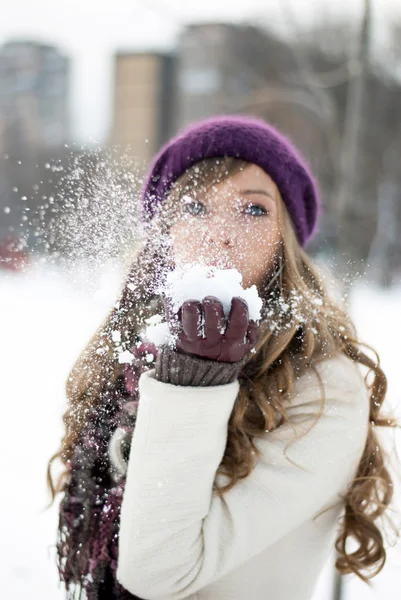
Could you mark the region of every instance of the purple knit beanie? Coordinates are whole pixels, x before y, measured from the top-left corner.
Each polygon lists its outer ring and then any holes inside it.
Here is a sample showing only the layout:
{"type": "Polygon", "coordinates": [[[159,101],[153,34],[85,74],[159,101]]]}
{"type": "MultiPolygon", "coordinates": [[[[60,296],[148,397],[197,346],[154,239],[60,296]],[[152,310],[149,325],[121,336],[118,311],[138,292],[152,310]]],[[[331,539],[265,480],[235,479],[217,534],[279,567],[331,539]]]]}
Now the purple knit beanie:
{"type": "Polygon", "coordinates": [[[150,167],[143,186],[142,203],[144,221],[150,221],[155,214],[157,208],[168,194],[173,183],[190,167],[205,158],[230,156],[240,158],[259,166],[271,177],[276,184],[293,222],[300,245],[304,247],[314,234],[320,210],[320,204],[317,184],[300,153],[289,140],[273,127],[262,120],[249,116],[224,115],[210,118],[189,125],[166,143],[156,155],[150,167]]]}

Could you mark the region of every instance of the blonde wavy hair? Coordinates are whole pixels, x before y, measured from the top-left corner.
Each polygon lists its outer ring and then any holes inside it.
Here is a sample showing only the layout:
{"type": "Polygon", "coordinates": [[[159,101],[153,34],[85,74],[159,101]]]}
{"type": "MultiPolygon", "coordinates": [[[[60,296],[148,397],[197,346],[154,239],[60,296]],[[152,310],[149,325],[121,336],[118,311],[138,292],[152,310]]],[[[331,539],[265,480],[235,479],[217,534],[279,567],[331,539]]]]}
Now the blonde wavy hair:
{"type": "MultiPolygon", "coordinates": [[[[291,394],[296,377],[330,354],[342,352],[353,361],[367,368],[365,383],[370,392],[370,408],[368,436],[355,479],[351,482],[344,497],[345,511],[335,546],[338,553],[336,568],[342,574],[354,573],[366,582],[380,572],[386,560],[383,534],[379,525],[392,500],[393,484],[388,468],[387,459],[378,439],[375,427],[398,427],[396,421],[382,414],[382,405],[387,391],[387,381],[376,352],[358,340],[355,328],[347,312],[330,297],[318,268],[299,244],[284,202],[280,199],[278,203],[279,218],[282,235],[281,249],[276,264],[278,276],[264,298],[269,308],[268,319],[278,326],[264,328],[256,346],[256,352],[248,357],[239,377],[240,390],[228,423],[228,437],[225,452],[218,471],[228,477],[228,484],[215,490],[221,496],[253,471],[254,455],[259,453],[254,441],[287,421],[285,402],[291,394]],[[375,353],[376,362],[360,349],[364,345],[375,353]],[[352,553],[348,549],[349,539],[357,543],[352,553]],[[374,376],[371,385],[367,380],[372,372],[374,376]],[[283,305],[290,306],[290,310],[283,311],[283,305]],[[295,313],[303,318],[294,318],[295,313]]],[[[68,480],[70,462],[91,408],[97,404],[100,394],[121,376],[123,365],[118,364],[111,333],[116,329],[121,332],[121,344],[127,347],[143,325],[144,319],[163,309],[155,286],[160,268],[168,252],[157,232],[168,230],[166,215],[184,192],[190,191],[200,182],[207,188],[232,176],[250,164],[237,158],[205,159],[186,171],[175,183],[164,208],[154,220],[145,243],[133,261],[121,289],[118,301],[74,364],[66,384],[68,406],[63,418],[65,433],[59,449],[48,461],[47,478],[52,504],[57,494],[63,491],[68,480]],[[57,459],[61,460],[64,469],[56,479],[51,475],[52,463],[57,459]]]]}

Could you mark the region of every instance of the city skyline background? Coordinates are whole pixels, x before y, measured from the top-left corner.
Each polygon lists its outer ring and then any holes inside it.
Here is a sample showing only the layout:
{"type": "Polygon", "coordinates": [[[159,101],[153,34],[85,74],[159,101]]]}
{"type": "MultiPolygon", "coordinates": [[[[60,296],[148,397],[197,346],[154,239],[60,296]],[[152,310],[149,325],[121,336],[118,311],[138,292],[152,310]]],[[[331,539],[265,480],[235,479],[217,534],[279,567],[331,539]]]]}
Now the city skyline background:
{"type": "MultiPolygon", "coordinates": [[[[363,0],[353,0],[333,6],[324,0],[273,0],[268,3],[264,0],[249,0],[245,3],[234,3],[227,0],[205,0],[201,3],[184,5],[178,0],[150,0],[146,2],[121,0],[97,2],[93,0],[60,2],[55,10],[54,5],[46,0],[36,0],[34,4],[27,0],[17,0],[2,7],[0,27],[0,45],[15,39],[25,39],[53,45],[71,58],[71,88],[69,97],[72,139],[78,143],[104,143],[109,135],[112,125],[113,98],[112,91],[114,53],[121,51],[173,51],[179,34],[187,24],[205,21],[244,22],[265,26],[288,38],[293,32],[294,25],[301,28],[314,22],[347,19],[358,25],[363,9],[363,0]]],[[[389,26],[395,16],[401,17],[401,4],[396,0],[377,0],[373,4],[374,46],[385,44],[389,26]]]]}

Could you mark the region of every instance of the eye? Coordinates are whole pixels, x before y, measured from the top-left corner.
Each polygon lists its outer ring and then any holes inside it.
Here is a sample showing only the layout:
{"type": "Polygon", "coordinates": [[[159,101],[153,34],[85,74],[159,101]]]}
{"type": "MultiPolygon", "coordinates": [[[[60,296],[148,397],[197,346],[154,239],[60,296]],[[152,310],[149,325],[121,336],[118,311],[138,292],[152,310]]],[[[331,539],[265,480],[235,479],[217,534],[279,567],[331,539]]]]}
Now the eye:
{"type": "Polygon", "coordinates": [[[268,211],[263,207],[259,205],[253,204],[248,204],[244,212],[247,214],[252,215],[250,216],[260,217],[264,216],[268,214],[268,211]]]}
{"type": "Polygon", "coordinates": [[[185,200],[184,203],[184,210],[193,216],[197,216],[204,213],[205,207],[203,203],[199,201],[193,200],[185,200]]]}

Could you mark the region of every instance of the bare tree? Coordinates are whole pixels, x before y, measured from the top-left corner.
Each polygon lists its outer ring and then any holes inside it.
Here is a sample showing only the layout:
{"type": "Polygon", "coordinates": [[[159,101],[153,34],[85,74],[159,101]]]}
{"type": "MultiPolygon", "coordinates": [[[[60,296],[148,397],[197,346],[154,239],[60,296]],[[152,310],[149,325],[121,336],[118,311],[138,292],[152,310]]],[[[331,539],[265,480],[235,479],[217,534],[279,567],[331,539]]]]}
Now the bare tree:
{"type": "Polygon", "coordinates": [[[357,190],[358,176],[358,156],[360,152],[362,126],[366,117],[365,110],[365,96],[366,78],[368,70],[370,55],[372,21],[371,0],[364,0],[364,12],[356,48],[356,58],[358,69],[348,86],[348,91],[346,107],[344,129],[341,148],[339,167],[339,173],[337,185],[336,201],[339,229],[339,246],[340,256],[344,256],[346,245],[346,239],[345,220],[347,216],[347,206],[354,198],[357,190]]]}

